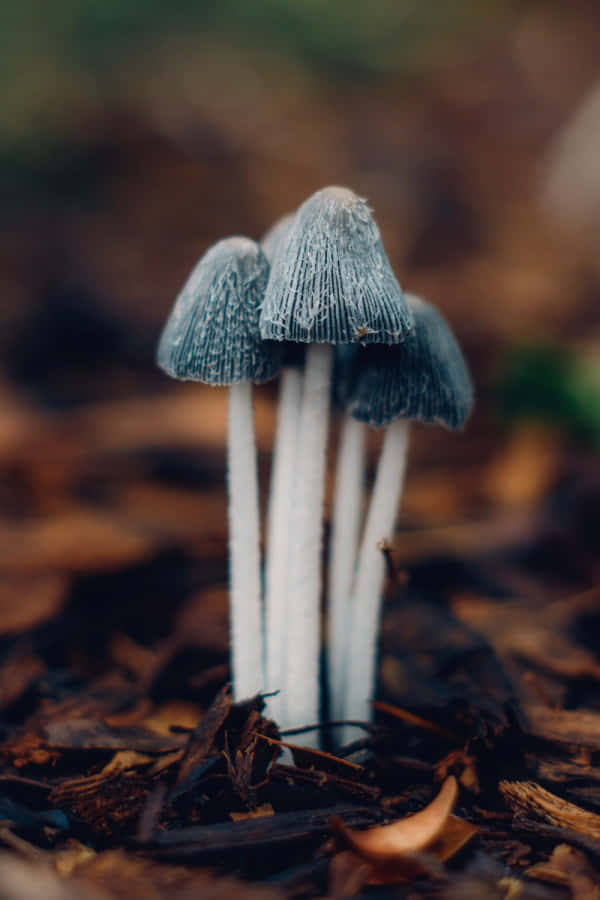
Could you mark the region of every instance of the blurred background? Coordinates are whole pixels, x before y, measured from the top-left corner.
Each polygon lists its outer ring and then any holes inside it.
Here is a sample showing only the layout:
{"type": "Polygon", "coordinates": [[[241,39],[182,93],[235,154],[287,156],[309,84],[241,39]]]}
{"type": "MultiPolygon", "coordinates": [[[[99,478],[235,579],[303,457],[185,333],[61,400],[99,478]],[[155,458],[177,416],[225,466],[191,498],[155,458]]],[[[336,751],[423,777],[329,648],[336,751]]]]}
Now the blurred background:
{"type": "MultiPolygon", "coordinates": [[[[3,11],[0,74],[0,517],[0,631],[7,637],[70,610],[79,650],[104,646],[134,668],[133,640],[147,644],[165,632],[164,622],[139,613],[166,603],[194,625],[207,654],[223,664],[226,630],[225,392],[172,383],[154,368],[154,347],[174,297],[198,257],[214,240],[238,232],[258,239],[271,223],[326,183],[346,184],[369,199],[402,286],[436,303],[451,323],[473,368],[478,407],[464,435],[416,428],[396,560],[409,566],[439,554],[468,557],[536,545],[535,585],[555,595],[593,585],[598,575],[600,480],[597,452],[600,434],[600,9],[594,1],[554,2],[371,0],[222,0],[218,3],[111,0],[21,0],[3,11]]],[[[276,387],[257,391],[257,424],[263,485],[266,490],[276,387]]]]}

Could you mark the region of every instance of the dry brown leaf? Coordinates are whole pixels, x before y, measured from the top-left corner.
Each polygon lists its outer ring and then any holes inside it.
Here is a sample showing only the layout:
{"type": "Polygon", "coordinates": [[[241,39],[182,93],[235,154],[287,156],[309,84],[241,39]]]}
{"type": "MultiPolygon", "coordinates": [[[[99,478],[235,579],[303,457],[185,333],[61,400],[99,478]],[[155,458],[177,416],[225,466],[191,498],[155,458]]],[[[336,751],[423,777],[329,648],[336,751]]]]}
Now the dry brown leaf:
{"type": "Polygon", "coordinates": [[[515,812],[531,814],[554,826],[569,829],[589,836],[596,840],[600,840],[600,816],[590,812],[574,804],[564,800],[533,782],[515,782],[501,781],[498,788],[507,802],[515,812]]]}
{"type": "Polygon", "coordinates": [[[430,846],[440,835],[458,797],[458,786],[455,777],[451,776],[446,780],[437,796],[429,805],[419,812],[388,825],[378,826],[361,831],[347,828],[341,820],[333,819],[331,824],[338,835],[342,837],[344,843],[361,856],[371,862],[382,862],[396,859],[402,855],[418,853],[430,846]]]}
{"type": "Polygon", "coordinates": [[[440,835],[428,849],[428,853],[430,853],[443,862],[447,861],[457,854],[479,831],[479,827],[455,815],[450,815],[440,835]]]}
{"type": "Polygon", "coordinates": [[[343,863],[337,862],[331,876],[340,897],[350,896],[344,892],[346,883],[354,884],[359,877],[372,884],[389,884],[408,880],[435,867],[435,861],[446,861],[458,852],[478,831],[477,827],[450,814],[458,796],[458,784],[452,775],[445,782],[436,798],[420,812],[388,825],[378,826],[361,831],[346,827],[340,819],[332,818],[331,825],[337,837],[351,852],[345,854],[343,863]],[[355,860],[368,864],[367,873],[355,860]],[[425,851],[428,858],[420,858],[425,851]]]}

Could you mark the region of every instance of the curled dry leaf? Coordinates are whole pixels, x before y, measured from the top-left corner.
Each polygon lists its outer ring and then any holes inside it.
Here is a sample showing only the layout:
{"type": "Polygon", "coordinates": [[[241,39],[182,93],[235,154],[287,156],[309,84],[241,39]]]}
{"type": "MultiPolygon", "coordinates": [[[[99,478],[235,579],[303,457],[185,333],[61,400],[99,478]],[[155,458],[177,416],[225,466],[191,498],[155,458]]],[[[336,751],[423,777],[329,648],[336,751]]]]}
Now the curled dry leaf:
{"type": "Polygon", "coordinates": [[[426,807],[415,815],[404,818],[389,825],[379,826],[362,831],[357,831],[347,828],[341,820],[333,819],[331,824],[337,834],[342,838],[343,842],[362,857],[373,862],[389,861],[401,855],[418,853],[424,850],[438,838],[457,800],[458,788],[456,779],[452,775],[444,783],[436,798],[426,807]]]}
{"type": "Polygon", "coordinates": [[[455,777],[451,776],[444,783],[437,797],[420,812],[388,825],[378,826],[361,831],[348,828],[340,819],[332,818],[330,823],[340,844],[349,849],[359,862],[368,864],[365,881],[374,884],[383,884],[407,880],[430,869],[426,862],[418,857],[425,852],[430,856],[433,866],[435,861],[446,861],[461,849],[477,832],[477,827],[451,815],[458,796],[458,786],[455,777]]]}

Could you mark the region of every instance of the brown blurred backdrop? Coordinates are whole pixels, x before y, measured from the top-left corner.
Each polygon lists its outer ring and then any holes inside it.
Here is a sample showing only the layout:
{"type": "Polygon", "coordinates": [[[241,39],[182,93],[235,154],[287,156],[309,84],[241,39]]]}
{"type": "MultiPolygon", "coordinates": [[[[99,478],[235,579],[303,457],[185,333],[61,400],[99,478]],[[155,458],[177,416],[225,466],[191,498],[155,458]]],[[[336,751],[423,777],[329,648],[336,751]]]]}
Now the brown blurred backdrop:
{"type": "MultiPolygon", "coordinates": [[[[594,483],[600,427],[600,265],[600,7],[595,3],[512,3],[502,0],[467,2],[239,0],[207,4],[80,0],[23,0],[7,13],[0,77],[0,177],[5,197],[0,210],[0,466],[1,568],[13,579],[27,573],[76,573],[118,568],[175,542],[193,552],[204,534],[224,576],[224,396],[218,391],[171,383],[153,367],[155,341],[176,293],[199,255],[215,240],[235,232],[258,238],[277,216],[294,208],[311,192],[328,183],[344,183],[370,200],[401,284],[439,305],[454,327],[474,371],[479,406],[465,436],[446,436],[436,429],[417,429],[403,523],[406,528],[497,519],[505,510],[535,510],[560,484],[585,470],[594,483]]],[[[275,390],[258,391],[258,431],[266,476],[275,390]]],[[[475,535],[442,533],[442,547],[465,546],[475,535]]]]}

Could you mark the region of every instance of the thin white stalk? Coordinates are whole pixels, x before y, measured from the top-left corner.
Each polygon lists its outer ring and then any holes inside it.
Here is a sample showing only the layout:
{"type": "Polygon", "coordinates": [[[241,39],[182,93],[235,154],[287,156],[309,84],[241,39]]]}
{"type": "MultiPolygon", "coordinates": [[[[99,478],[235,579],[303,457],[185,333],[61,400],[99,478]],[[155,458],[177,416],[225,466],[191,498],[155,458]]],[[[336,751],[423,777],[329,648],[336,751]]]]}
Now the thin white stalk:
{"type": "MultiPolygon", "coordinates": [[[[288,609],[285,692],[285,727],[297,727],[318,722],[320,709],[319,691],[321,563],[323,506],[324,498],[332,358],[332,347],[326,344],[310,344],[307,349],[301,405],[294,498],[291,512],[288,609]]],[[[303,739],[305,744],[319,745],[319,734],[309,733],[303,739]]]]}
{"type": "Polygon", "coordinates": [[[360,534],[364,481],[366,426],[346,413],[342,426],[337,458],[330,555],[328,601],[329,610],[328,633],[328,679],[330,702],[329,714],[331,719],[341,719],[344,715],[344,698],[346,687],[346,666],[350,620],[350,603],[360,534]]]}
{"type": "MultiPolygon", "coordinates": [[[[347,663],[347,685],[345,718],[370,722],[372,715],[371,700],[376,689],[377,649],[385,571],[385,562],[380,546],[382,540],[390,540],[393,535],[405,475],[410,422],[400,419],[388,426],[383,442],[363,536],[351,603],[352,614],[347,663]]],[[[345,728],[343,738],[344,743],[353,737],[354,728],[345,728]]]]}
{"type": "Polygon", "coordinates": [[[261,600],[257,456],[255,438],[252,385],[248,383],[232,385],[229,389],[228,432],[230,571],[230,612],[231,662],[234,697],[238,700],[252,696],[264,690],[262,618],[261,600]]]}
{"type": "Polygon", "coordinates": [[[296,468],[299,416],[302,387],[302,374],[298,368],[289,367],[283,370],[280,383],[275,441],[273,454],[269,504],[266,558],[265,627],[266,641],[266,691],[280,691],[274,696],[267,699],[268,714],[279,722],[283,714],[284,693],[283,689],[287,650],[286,637],[288,622],[288,570],[290,522],[296,468]]]}

